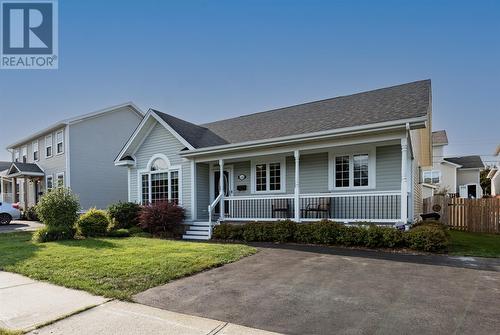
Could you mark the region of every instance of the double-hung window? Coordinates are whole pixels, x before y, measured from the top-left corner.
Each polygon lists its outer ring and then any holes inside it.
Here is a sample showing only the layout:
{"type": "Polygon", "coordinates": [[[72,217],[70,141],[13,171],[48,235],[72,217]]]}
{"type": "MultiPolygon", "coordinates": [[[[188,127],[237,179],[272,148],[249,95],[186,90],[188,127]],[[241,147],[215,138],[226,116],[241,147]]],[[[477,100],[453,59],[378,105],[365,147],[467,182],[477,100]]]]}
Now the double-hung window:
{"type": "Polygon", "coordinates": [[[53,153],[52,149],[53,149],[52,139],[52,135],[47,135],[45,138],[45,157],[47,158],[52,157],[53,153]]]}
{"type": "Polygon", "coordinates": [[[23,146],[22,149],[22,162],[25,163],[27,162],[28,152],[27,146],[23,146]]]}
{"type": "Polygon", "coordinates": [[[39,141],[37,140],[32,143],[33,153],[33,159],[34,161],[38,161],[39,159],[39,141]]]}
{"type": "Polygon", "coordinates": [[[52,175],[48,175],[47,177],[46,175],[46,189],[47,191],[51,191],[53,188],[54,187],[53,182],[53,177],[52,175]]]}
{"type": "Polygon", "coordinates": [[[64,151],[64,134],[63,130],[56,132],[56,153],[58,154],[62,154],[64,151]]]}
{"type": "Polygon", "coordinates": [[[156,158],[152,163],[149,171],[141,172],[141,203],[144,205],[157,202],[168,201],[173,202],[178,204],[180,199],[179,192],[179,181],[180,171],[176,168],[174,169],[169,167],[166,161],[161,158],[156,158]]]}
{"type": "Polygon", "coordinates": [[[423,173],[423,177],[424,183],[431,184],[439,184],[440,182],[441,176],[441,172],[438,170],[433,170],[431,171],[424,171],[423,173]]]}
{"type": "Polygon", "coordinates": [[[19,162],[20,154],[19,148],[18,150],[17,148],[14,152],[14,162],[19,162]]]}
{"type": "Polygon", "coordinates": [[[254,162],[252,171],[253,173],[252,179],[253,183],[253,191],[257,193],[260,192],[284,192],[284,181],[285,159],[280,159],[276,161],[272,160],[260,162],[254,162]]]}
{"type": "Polygon", "coordinates": [[[331,189],[353,189],[374,188],[375,171],[375,155],[372,149],[367,153],[343,154],[335,154],[330,159],[330,169],[334,169],[331,173],[330,186],[331,189]]]}
{"type": "Polygon", "coordinates": [[[58,173],[56,177],[56,187],[59,188],[64,187],[64,173],[58,173]]]}

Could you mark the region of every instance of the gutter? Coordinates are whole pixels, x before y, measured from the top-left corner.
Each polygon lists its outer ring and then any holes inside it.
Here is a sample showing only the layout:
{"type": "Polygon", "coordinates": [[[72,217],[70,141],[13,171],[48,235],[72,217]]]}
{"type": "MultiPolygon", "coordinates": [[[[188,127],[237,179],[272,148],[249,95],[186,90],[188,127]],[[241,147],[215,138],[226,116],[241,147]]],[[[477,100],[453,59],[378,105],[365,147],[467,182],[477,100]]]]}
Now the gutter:
{"type": "Polygon", "coordinates": [[[426,128],[427,115],[417,118],[405,119],[372,124],[361,126],[348,127],[332,130],[296,135],[287,136],[269,139],[250,141],[191,150],[185,152],[181,152],[180,155],[184,157],[193,157],[198,155],[219,153],[248,148],[258,148],[273,145],[288,144],[298,142],[302,142],[305,140],[311,140],[326,139],[341,136],[353,135],[382,130],[403,129],[411,129],[426,128]]]}

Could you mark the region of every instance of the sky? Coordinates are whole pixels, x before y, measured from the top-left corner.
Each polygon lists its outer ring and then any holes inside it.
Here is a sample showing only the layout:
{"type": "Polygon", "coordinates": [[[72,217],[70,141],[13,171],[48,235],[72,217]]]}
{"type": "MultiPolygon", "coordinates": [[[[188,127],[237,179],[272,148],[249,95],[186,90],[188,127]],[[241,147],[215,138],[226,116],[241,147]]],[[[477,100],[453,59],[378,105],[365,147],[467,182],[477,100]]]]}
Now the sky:
{"type": "Polygon", "coordinates": [[[434,130],[446,129],[450,143],[446,150],[446,156],[481,154],[485,163],[491,163],[495,147],[500,141],[500,1],[278,1],[274,0],[230,1],[127,1],[59,0],[59,70],[0,70],[0,160],[10,160],[10,155],[4,148],[11,143],[60,120],[132,100],[143,110],[154,108],[195,123],[201,123],[424,79],[432,79],[434,130]]]}

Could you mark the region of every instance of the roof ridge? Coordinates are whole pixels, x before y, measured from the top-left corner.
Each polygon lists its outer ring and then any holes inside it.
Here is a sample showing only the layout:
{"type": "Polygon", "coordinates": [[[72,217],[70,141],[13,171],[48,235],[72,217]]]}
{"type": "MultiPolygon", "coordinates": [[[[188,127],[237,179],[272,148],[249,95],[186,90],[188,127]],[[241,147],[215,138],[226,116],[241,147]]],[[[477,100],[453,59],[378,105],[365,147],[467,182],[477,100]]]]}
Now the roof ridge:
{"type": "Polygon", "coordinates": [[[201,124],[198,126],[203,126],[208,125],[219,122],[237,119],[262,114],[273,112],[280,110],[301,106],[329,101],[363,94],[372,93],[383,90],[391,89],[403,86],[414,84],[416,83],[431,82],[431,79],[425,79],[404,83],[371,90],[358,92],[350,94],[317,100],[306,102],[288,106],[275,108],[269,110],[258,112],[241,115],[230,118],[222,119],[201,124]]]}

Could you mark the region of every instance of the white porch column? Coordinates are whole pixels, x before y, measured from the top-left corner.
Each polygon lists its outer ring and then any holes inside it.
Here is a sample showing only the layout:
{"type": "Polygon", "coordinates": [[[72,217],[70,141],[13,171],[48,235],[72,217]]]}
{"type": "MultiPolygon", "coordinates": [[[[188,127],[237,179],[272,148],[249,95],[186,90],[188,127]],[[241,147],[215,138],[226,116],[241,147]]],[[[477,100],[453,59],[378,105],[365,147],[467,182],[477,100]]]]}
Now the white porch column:
{"type": "Polygon", "coordinates": [[[407,163],[408,161],[407,148],[408,146],[406,137],[401,139],[401,157],[402,161],[401,170],[401,221],[406,224],[408,220],[408,204],[407,200],[408,196],[408,183],[407,179],[408,169],[407,163]]]}
{"type": "Polygon", "coordinates": [[[294,152],[295,164],[295,178],[294,199],[294,217],[295,221],[299,222],[300,220],[300,182],[299,178],[300,174],[300,154],[299,150],[295,150],[294,152]]]}
{"type": "Polygon", "coordinates": [[[219,193],[221,196],[219,204],[220,212],[220,220],[224,220],[225,216],[225,204],[224,199],[225,195],[224,184],[224,160],[220,158],[219,163],[220,170],[219,185],[219,193]]]}
{"type": "Polygon", "coordinates": [[[5,188],[4,181],[3,177],[0,177],[0,202],[4,202],[4,198],[5,188]]]}
{"type": "Polygon", "coordinates": [[[198,220],[197,219],[197,193],[196,184],[197,186],[196,180],[197,178],[196,163],[193,159],[191,162],[191,185],[190,183],[191,189],[191,211],[192,209],[191,217],[192,221],[198,220]]]}

